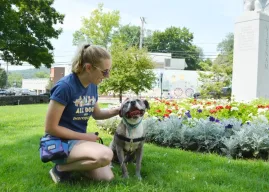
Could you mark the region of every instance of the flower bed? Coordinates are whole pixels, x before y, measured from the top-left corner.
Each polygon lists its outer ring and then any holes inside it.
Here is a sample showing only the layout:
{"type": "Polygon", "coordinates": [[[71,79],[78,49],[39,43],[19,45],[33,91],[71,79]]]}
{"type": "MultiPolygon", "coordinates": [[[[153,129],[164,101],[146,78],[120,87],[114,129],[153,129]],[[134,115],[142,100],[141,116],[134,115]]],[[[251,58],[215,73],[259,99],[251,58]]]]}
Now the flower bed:
{"type": "Polygon", "coordinates": [[[260,116],[263,116],[268,119],[269,117],[269,100],[255,100],[251,102],[246,103],[234,102],[236,101],[230,102],[227,100],[197,100],[193,99],[175,100],[164,100],[156,99],[150,102],[152,108],[148,112],[149,117],[156,117],[161,120],[168,117],[172,116],[176,116],[180,118],[186,116],[199,119],[200,118],[214,117],[218,121],[224,118],[226,119],[231,117],[242,120],[243,123],[249,122],[260,116]]]}
{"type": "Polygon", "coordinates": [[[269,151],[269,123],[268,125],[269,109],[268,100],[256,100],[247,103],[231,102],[227,100],[197,100],[191,99],[172,101],[155,99],[154,101],[151,101],[151,108],[148,112],[148,117],[145,121],[147,129],[147,133],[146,137],[148,142],[153,142],[159,145],[174,147],[189,150],[203,152],[212,152],[235,158],[257,158],[268,159],[269,151]]]}
{"type": "MultiPolygon", "coordinates": [[[[146,131],[146,141],[155,143],[158,145],[181,148],[182,149],[201,152],[211,152],[235,158],[257,158],[268,159],[269,151],[269,125],[268,121],[269,115],[269,101],[261,99],[246,103],[224,100],[196,100],[192,99],[176,100],[165,100],[155,99],[150,102],[150,109],[146,114],[144,122],[146,131]]],[[[100,128],[106,130],[110,133],[114,133],[120,118],[112,120],[108,120],[102,123],[100,128]]]]}

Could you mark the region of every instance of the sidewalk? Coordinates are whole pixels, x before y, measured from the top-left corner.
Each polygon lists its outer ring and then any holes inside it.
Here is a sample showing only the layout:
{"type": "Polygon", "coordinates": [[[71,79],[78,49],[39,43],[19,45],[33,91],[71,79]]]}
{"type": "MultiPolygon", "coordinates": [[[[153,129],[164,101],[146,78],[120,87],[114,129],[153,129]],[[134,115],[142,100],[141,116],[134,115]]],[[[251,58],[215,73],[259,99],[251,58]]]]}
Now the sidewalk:
{"type": "MultiPolygon", "coordinates": [[[[98,102],[101,103],[116,104],[120,104],[119,99],[118,97],[107,97],[101,96],[98,98],[98,102]]],[[[123,99],[125,99],[124,97],[123,99]]]]}

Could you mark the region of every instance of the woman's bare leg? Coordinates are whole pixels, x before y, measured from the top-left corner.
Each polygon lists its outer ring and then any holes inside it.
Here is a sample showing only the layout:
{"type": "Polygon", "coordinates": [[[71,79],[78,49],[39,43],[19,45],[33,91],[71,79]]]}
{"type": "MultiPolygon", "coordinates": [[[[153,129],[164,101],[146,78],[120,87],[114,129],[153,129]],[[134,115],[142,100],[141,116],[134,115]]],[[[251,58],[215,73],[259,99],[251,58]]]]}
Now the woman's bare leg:
{"type": "Polygon", "coordinates": [[[58,170],[61,171],[85,171],[87,172],[87,176],[91,178],[91,179],[100,180],[112,180],[114,176],[113,173],[110,168],[109,165],[113,157],[113,153],[110,148],[95,142],[83,141],[79,141],[73,148],[71,151],[67,160],[67,164],[62,165],[58,165],[58,170]]]}

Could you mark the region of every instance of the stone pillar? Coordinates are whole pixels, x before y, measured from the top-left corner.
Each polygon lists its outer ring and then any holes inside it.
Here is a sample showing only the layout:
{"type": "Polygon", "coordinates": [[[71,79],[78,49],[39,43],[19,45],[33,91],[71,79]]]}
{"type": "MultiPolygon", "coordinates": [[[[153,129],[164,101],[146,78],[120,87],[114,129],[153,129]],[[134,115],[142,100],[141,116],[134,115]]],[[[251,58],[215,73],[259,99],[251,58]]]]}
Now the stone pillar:
{"type": "Polygon", "coordinates": [[[248,101],[257,98],[269,98],[269,31],[269,16],[262,13],[252,12],[246,12],[241,15],[237,20],[235,24],[234,41],[234,51],[233,66],[232,89],[232,96],[238,101],[248,101]]]}

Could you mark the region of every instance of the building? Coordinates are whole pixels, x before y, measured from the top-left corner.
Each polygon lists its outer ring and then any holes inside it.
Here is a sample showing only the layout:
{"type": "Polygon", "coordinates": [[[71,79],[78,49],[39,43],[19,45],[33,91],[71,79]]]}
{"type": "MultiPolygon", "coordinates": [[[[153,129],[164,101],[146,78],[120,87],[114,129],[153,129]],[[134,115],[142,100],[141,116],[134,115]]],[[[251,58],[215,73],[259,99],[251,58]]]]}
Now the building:
{"type": "Polygon", "coordinates": [[[66,72],[65,74],[66,67],[52,67],[50,71],[50,79],[52,82],[54,86],[61,78],[65,76],[66,72]]]}
{"type": "Polygon", "coordinates": [[[33,79],[22,79],[22,89],[27,89],[31,91],[35,91],[37,95],[41,94],[42,93],[46,93],[47,87],[49,84],[49,79],[47,78],[37,78],[33,79]]]}
{"type": "Polygon", "coordinates": [[[186,64],[185,59],[172,58],[172,54],[170,53],[149,53],[149,55],[153,61],[156,69],[163,69],[163,68],[167,69],[184,70],[187,66],[187,62],[186,64]]]}
{"type": "Polygon", "coordinates": [[[199,85],[198,76],[199,76],[197,71],[184,70],[176,69],[170,69],[162,68],[158,69],[154,69],[153,71],[158,79],[157,80],[154,85],[152,90],[150,90],[146,92],[141,93],[141,96],[146,97],[153,97],[174,98],[181,98],[192,97],[194,93],[199,91],[198,90],[199,85]]]}
{"type": "Polygon", "coordinates": [[[199,84],[198,79],[198,71],[183,70],[188,66],[184,59],[178,59],[172,58],[171,53],[149,53],[149,54],[153,61],[155,66],[154,72],[157,78],[157,80],[152,90],[145,92],[141,93],[141,96],[148,97],[146,96],[153,97],[176,98],[192,97],[194,93],[198,91],[199,84]]]}

